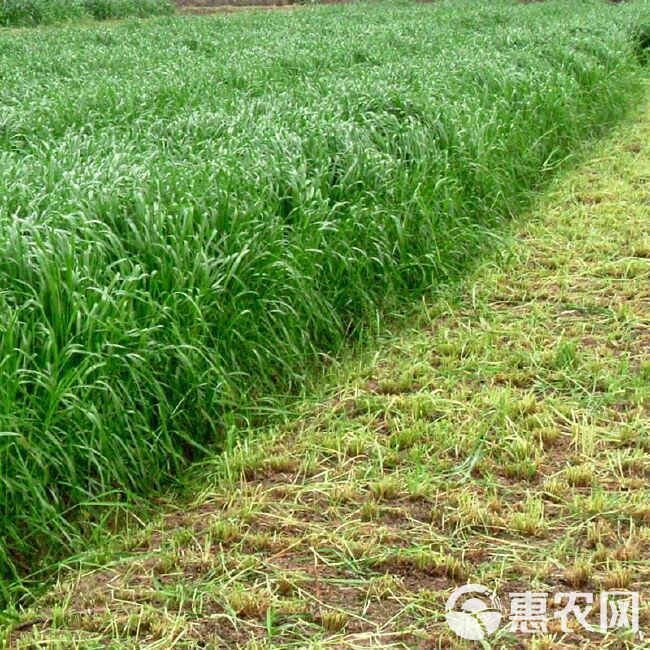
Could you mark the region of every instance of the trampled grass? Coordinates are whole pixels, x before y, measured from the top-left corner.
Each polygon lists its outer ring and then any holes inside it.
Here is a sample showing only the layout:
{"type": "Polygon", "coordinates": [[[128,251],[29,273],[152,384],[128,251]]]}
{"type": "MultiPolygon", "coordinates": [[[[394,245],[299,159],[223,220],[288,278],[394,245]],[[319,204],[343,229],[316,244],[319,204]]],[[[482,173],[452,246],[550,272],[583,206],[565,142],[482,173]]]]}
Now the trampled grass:
{"type": "Polygon", "coordinates": [[[527,189],[545,179],[584,139],[595,135],[625,112],[637,91],[642,56],[639,26],[648,22],[649,2],[611,6],[600,2],[532,4],[501,2],[375,3],[213,19],[168,18],[107,28],[0,34],[0,433],[1,574],[9,580],[36,568],[61,547],[71,547],[106,505],[154,491],[207,447],[225,440],[237,427],[272,412],[287,394],[299,392],[309,371],[382,312],[460,274],[482,246],[490,246],[493,230],[519,206],[527,189]]]}
{"type": "MultiPolygon", "coordinates": [[[[59,584],[3,633],[12,650],[70,649],[213,650],[410,648],[487,648],[640,650],[647,647],[650,630],[650,291],[650,104],[639,120],[593,152],[593,159],[555,184],[530,215],[513,225],[514,237],[463,282],[464,286],[427,303],[380,345],[344,362],[328,376],[329,387],[286,425],[260,431],[199,470],[188,499],[169,504],[165,515],[62,570],[59,584]],[[507,619],[483,644],[462,642],[444,622],[444,605],[453,589],[470,581],[498,591],[506,616],[510,611],[510,592],[547,593],[546,628],[530,634],[510,631],[507,619]],[[640,593],[639,634],[625,627],[588,632],[572,614],[565,631],[556,615],[570,592],[598,594],[606,589],[640,593]]],[[[597,607],[585,619],[598,627],[597,607]]]]}

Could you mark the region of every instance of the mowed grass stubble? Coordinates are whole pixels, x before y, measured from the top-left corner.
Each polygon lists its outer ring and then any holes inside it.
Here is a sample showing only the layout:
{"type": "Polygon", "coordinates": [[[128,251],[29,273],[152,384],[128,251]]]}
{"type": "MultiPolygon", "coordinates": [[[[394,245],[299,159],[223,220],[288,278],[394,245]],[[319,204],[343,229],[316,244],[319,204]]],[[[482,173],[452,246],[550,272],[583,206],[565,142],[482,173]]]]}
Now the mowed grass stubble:
{"type": "Polygon", "coordinates": [[[461,1],[429,4],[373,3],[218,18],[166,18],[99,29],[68,29],[0,34],[0,523],[0,565],[7,581],[34,568],[62,546],[71,546],[94,512],[131,494],[148,495],[240,420],[261,417],[299,387],[322,353],[335,351],[371,317],[458,274],[526,194],[577,147],[624,113],[640,83],[638,26],[650,15],[647,0],[614,7],[601,2],[522,4],[461,1]]]}

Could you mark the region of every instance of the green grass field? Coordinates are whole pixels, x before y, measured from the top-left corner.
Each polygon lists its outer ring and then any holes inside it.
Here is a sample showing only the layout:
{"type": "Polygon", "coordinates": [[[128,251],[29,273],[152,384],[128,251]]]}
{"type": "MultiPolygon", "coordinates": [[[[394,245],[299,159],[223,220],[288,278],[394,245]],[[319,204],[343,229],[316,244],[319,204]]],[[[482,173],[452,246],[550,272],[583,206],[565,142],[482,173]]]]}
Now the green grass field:
{"type": "Polygon", "coordinates": [[[501,0],[493,2],[381,2],[209,19],[168,17],[103,27],[0,31],[0,446],[0,571],[5,585],[46,565],[67,549],[73,549],[121,503],[157,492],[180,470],[244,428],[260,424],[282,409],[321,365],[383,316],[465,273],[479,252],[498,245],[497,230],[583,142],[601,133],[623,115],[639,95],[650,6],[645,0],[617,6],[599,2],[523,4],[501,0]]]}
{"type": "MultiPolygon", "coordinates": [[[[3,629],[11,648],[158,650],[387,649],[482,648],[642,650],[650,630],[650,223],[650,101],[637,119],[590,152],[589,160],[551,186],[529,214],[522,215],[503,233],[499,252],[486,258],[461,286],[425,303],[378,343],[344,361],[327,376],[316,399],[306,401],[286,425],[263,429],[196,471],[185,496],[167,504],[164,515],[64,565],[55,588],[18,617],[17,630],[3,629]],[[549,594],[547,632],[533,635],[509,632],[506,622],[482,644],[459,641],[443,620],[445,602],[452,590],[468,581],[496,589],[507,612],[509,592],[528,590],[549,594]],[[640,593],[639,627],[646,639],[623,628],[589,633],[571,616],[568,631],[562,631],[553,596],[566,591],[597,593],[608,588],[640,593]]],[[[597,626],[597,610],[586,619],[597,626]]]]}
{"type": "Polygon", "coordinates": [[[137,17],[145,17],[173,13],[175,7],[170,0],[0,0],[0,27],[15,27],[45,25],[90,19],[101,20],[137,17]]]}

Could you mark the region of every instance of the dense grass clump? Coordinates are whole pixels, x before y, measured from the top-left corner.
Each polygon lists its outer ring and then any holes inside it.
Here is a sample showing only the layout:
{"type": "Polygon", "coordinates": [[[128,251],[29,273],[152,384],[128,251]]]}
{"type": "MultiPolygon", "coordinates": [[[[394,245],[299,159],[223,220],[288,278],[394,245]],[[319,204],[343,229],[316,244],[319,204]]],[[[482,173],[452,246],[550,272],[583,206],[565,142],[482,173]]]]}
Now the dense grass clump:
{"type": "Polygon", "coordinates": [[[649,2],[614,6],[598,2],[531,4],[457,1],[426,4],[366,4],[210,19],[170,19],[98,29],[47,31],[36,40],[26,32],[0,35],[0,329],[0,559],[5,577],[34,568],[34,555],[72,542],[95,504],[153,491],[204,448],[218,442],[239,417],[257,417],[277,405],[276,396],[295,390],[322,353],[334,351],[373,314],[417,295],[461,271],[501,220],[512,213],[525,193],[576,149],[576,144],[612,123],[628,106],[640,81],[634,29],[650,11],[649,2]]]}
{"type": "Polygon", "coordinates": [[[144,17],[168,14],[174,12],[174,6],[170,0],[82,0],[85,10],[94,18],[100,20],[125,18],[130,17],[144,17]]]}
{"type": "Polygon", "coordinates": [[[48,24],[83,18],[87,16],[82,0],[0,0],[0,26],[29,26],[41,24],[48,24]]]}
{"type": "Polygon", "coordinates": [[[132,17],[143,17],[167,14],[173,12],[174,6],[170,0],[0,0],[0,26],[30,26],[57,23],[85,18],[94,18],[99,20],[132,17]]]}

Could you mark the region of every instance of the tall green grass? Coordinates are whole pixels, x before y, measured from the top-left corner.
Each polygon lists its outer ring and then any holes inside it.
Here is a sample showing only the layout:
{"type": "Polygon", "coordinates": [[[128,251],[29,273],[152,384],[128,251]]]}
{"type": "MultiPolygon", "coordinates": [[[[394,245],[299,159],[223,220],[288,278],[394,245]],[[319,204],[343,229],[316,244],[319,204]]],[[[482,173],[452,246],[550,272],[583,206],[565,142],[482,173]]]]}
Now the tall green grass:
{"type": "Polygon", "coordinates": [[[88,16],[85,10],[81,0],[0,0],[0,26],[31,26],[41,24],[49,24],[71,20],[77,20],[88,16]]]}
{"type": "Polygon", "coordinates": [[[170,0],[81,0],[86,11],[94,18],[98,20],[115,19],[131,17],[144,17],[171,14],[174,10],[174,3],[170,0]]]}
{"type": "Polygon", "coordinates": [[[133,17],[142,17],[168,14],[173,12],[174,6],[170,0],[0,0],[0,27],[17,26],[33,26],[43,24],[59,23],[87,18],[92,18],[100,20],[133,17]]]}
{"type": "Polygon", "coordinates": [[[31,570],[73,541],[105,503],[153,492],[240,420],[262,417],[287,393],[297,390],[322,353],[334,352],[373,315],[414,297],[461,271],[502,220],[516,211],[526,191],[551,173],[579,144],[616,120],[633,100],[640,77],[638,26],[648,19],[649,2],[612,6],[599,2],[523,4],[467,1],[428,3],[373,3],[210,19],[164,19],[109,28],[0,35],[0,434],[0,560],[6,580],[31,570]]]}

